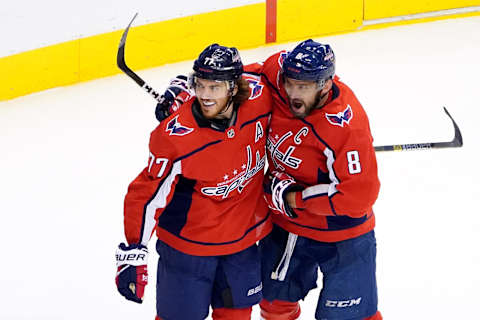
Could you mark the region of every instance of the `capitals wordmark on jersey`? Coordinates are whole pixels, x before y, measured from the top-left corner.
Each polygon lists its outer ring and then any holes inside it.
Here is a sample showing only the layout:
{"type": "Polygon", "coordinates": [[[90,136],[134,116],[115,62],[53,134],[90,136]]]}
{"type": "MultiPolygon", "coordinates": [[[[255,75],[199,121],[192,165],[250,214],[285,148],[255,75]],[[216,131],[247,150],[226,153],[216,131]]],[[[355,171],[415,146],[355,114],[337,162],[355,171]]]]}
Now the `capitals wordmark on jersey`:
{"type": "Polygon", "coordinates": [[[223,175],[223,179],[228,181],[219,183],[214,187],[203,187],[201,190],[202,193],[207,196],[220,196],[223,198],[227,198],[231,192],[237,190],[238,193],[241,193],[242,191],[255,175],[263,171],[266,161],[266,155],[261,156],[258,150],[256,152],[256,161],[254,166],[252,168],[252,149],[250,145],[246,146],[247,160],[247,164],[242,164],[240,173],[238,170],[232,171],[234,177],[230,178],[228,174],[223,175]]]}
{"type": "MultiPolygon", "coordinates": [[[[279,169],[285,172],[285,167],[282,165],[285,165],[293,169],[298,169],[300,164],[302,161],[301,159],[292,155],[296,147],[293,145],[289,145],[282,153],[282,145],[289,137],[293,136],[292,131],[288,131],[280,137],[278,134],[273,135],[269,135],[267,139],[267,149],[271,155],[271,160],[275,167],[275,169],[279,169]]],[[[303,127],[295,134],[293,140],[296,146],[297,145],[301,144],[302,140],[301,136],[306,137],[309,131],[308,127],[303,127]]]]}

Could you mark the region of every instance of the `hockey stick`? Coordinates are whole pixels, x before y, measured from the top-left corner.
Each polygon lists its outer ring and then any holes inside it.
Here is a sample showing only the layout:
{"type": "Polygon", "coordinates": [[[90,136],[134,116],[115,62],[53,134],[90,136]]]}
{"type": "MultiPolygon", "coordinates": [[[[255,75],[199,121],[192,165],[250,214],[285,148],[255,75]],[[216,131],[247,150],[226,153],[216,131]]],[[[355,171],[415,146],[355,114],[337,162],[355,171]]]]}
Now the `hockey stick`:
{"type": "Polygon", "coordinates": [[[433,142],[421,143],[409,144],[393,145],[375,146],[375,151],[400,151],[423,150],[429,149],[452,148],[463,147],[463,139],[459,128],[452,117],[444,106],[444,111],[451,120],[453,124],[455,132],[454,137],[452,141],[444,142],[433,142]]]}
{"type": "MultiPolygon", "coordinates": [[[[375,151],[379,152],[388,151],[401,151],[422,150],[431,149],[450,148],[463,147],[463,139],[459,128],[445,107],[444,110],[452,122],[455,130],[455,135],[453,140],[448,142],[433,142],[409,144],[375,146],[375,151]]],[[[161,95],[150,86],[140,77],[127,66],[125,60],[125,47],[127,35],[130,28],[138,13],[136,13],[124,31],[121,38],[117,54],[117,66],[128,76],[132,79],[143,89],[159,102],[162,102],[161,95]]]]}
{"type": "Polygon", "coordinates": [[[137,17],[138,13],[136,13],[131,21],[127,27],[124,31],[121,38],[117,54],[117,66],[128,76],[132,79],[143,89],[159,102],[161,102],[161,95],[150,86],[140,77],[127,66],[125,60],[125,47],[127,35],[133,21],[137,17]]]}

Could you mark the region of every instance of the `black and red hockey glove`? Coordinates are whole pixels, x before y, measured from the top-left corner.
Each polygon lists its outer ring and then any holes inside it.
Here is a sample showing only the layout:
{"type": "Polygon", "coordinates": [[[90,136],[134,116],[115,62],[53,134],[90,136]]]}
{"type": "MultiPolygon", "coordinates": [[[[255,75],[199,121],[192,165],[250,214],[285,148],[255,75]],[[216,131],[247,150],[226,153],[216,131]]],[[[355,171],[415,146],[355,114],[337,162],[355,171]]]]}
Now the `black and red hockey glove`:
{"type": "Polygon", "coordinates": [[[147,262],[148,258],[148,250],[145,246],[138,244],[134,244],[127,246],[123,243],[121,243],[116,250],[117,271],[116,278],[116,282],[117,288],[121,295],[127,299],[138,303],[142,303],[144,294],[145,287],[148,282],[147,262]]]}
{"type": "Polygon", "coordinates": [[[183,75],[179,75],[172,79],[169,85],[164,93],[161,97],[161,101],[157,104],[155,112],[156,117],[158,121],[162,121],[175,111],[178,110],[183,103],[190,99],[193,94],[190,90],[188,84],[188,80],[187,76],[183,75]]]}
{"type": "Polygon", "coordinates": [[[273,171],[266,175],[265,179],[266,185],[264,197],[270,209],[275,213],[284,215],[290,218],[294,218],[298,217],[295,211],[289,205],[286,199],[287,192],[292,192],[299,191],[304,189],[304,187],[296,182],[293,177],[283,172],[273,171]]]}

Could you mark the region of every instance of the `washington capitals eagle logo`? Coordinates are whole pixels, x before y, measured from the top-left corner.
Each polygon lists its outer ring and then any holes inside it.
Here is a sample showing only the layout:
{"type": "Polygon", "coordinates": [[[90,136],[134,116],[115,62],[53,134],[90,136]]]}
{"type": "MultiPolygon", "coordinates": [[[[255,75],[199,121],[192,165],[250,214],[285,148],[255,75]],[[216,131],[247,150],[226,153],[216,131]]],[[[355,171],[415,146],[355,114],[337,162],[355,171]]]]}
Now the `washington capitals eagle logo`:
{"type": "Polygon", "coordinates": [[[278,58],[278,63],[281,68],[283,65],[283,63],[288,54],[288,52],[286,51],[282,51],[284,52],[281,52],[278,58]]]}
{"type": "Polygon", "coordinates": [[[169,135],[172,135],[183,136],[192,132],[194,128],[189,128],[181,125],[178,121],[178,114],[176,117],[169,121],[166,128],[166,132],[170,132],[169,135]]]}
{"type": "Polygon", "coordinates": [[[338,126],[343,127],[345,123],[349,124],[350,121],[353,117],[353,113],[350,105],[347,105],[347,108],[342,112],[340,112],[336,114],[330,114],[326,113],[325,115],[328,121],[332,124],[338,126]]]}
{"type": "Polygon", "coordinates": [[[253,79],[247,79],[250,85],[250,88],[252,88],[250,98],[249,96],[249,100],[252,100],[257,98],[260,96],[261,96],[263,89],[264,86],[258,81],[253,79]]]}

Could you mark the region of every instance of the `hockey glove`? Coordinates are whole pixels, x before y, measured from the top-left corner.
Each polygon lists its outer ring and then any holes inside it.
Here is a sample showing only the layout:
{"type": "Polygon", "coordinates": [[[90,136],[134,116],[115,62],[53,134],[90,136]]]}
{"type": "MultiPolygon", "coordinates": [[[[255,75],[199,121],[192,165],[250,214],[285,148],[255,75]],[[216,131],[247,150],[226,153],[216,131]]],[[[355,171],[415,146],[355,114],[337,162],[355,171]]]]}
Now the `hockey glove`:
{"type": "Polygon", "coordinates": [[[304,188],[294,180],[294,178],[287,174],[282,172],[277,171],[273,171],[271,174],[266,176],[268,185],[267,189],[265,193],[265,199],[269,207],[273,212],[278,214],[282,214],[290,218],[295,218],[298,216],[293,209],[289,205],[286,199],[287,192],[293,192],[303,190],[304,188]]]}
{"type": "Polygon", "coordinates": [[[134,244],[127,246],[122,242],[117,249],[116,254],[117,269],[116,280],[117,288],[121,295],[127,299],[138,303],[142,303],[145,287],[148,282],[147,264],[148,250],[145,246],[138,244],[134,244]]]}
{"type": "Polygon", "coordinates": [[[156,117],[158,121],[162,121],[175,111],[186,101],[192,96],[192,94],[188,86],[188,78],[184,75],[179,75],[171,80],[169,85],[164,93],[161,97],[161,101],[157,104],[155,112],[156,117]]]}

